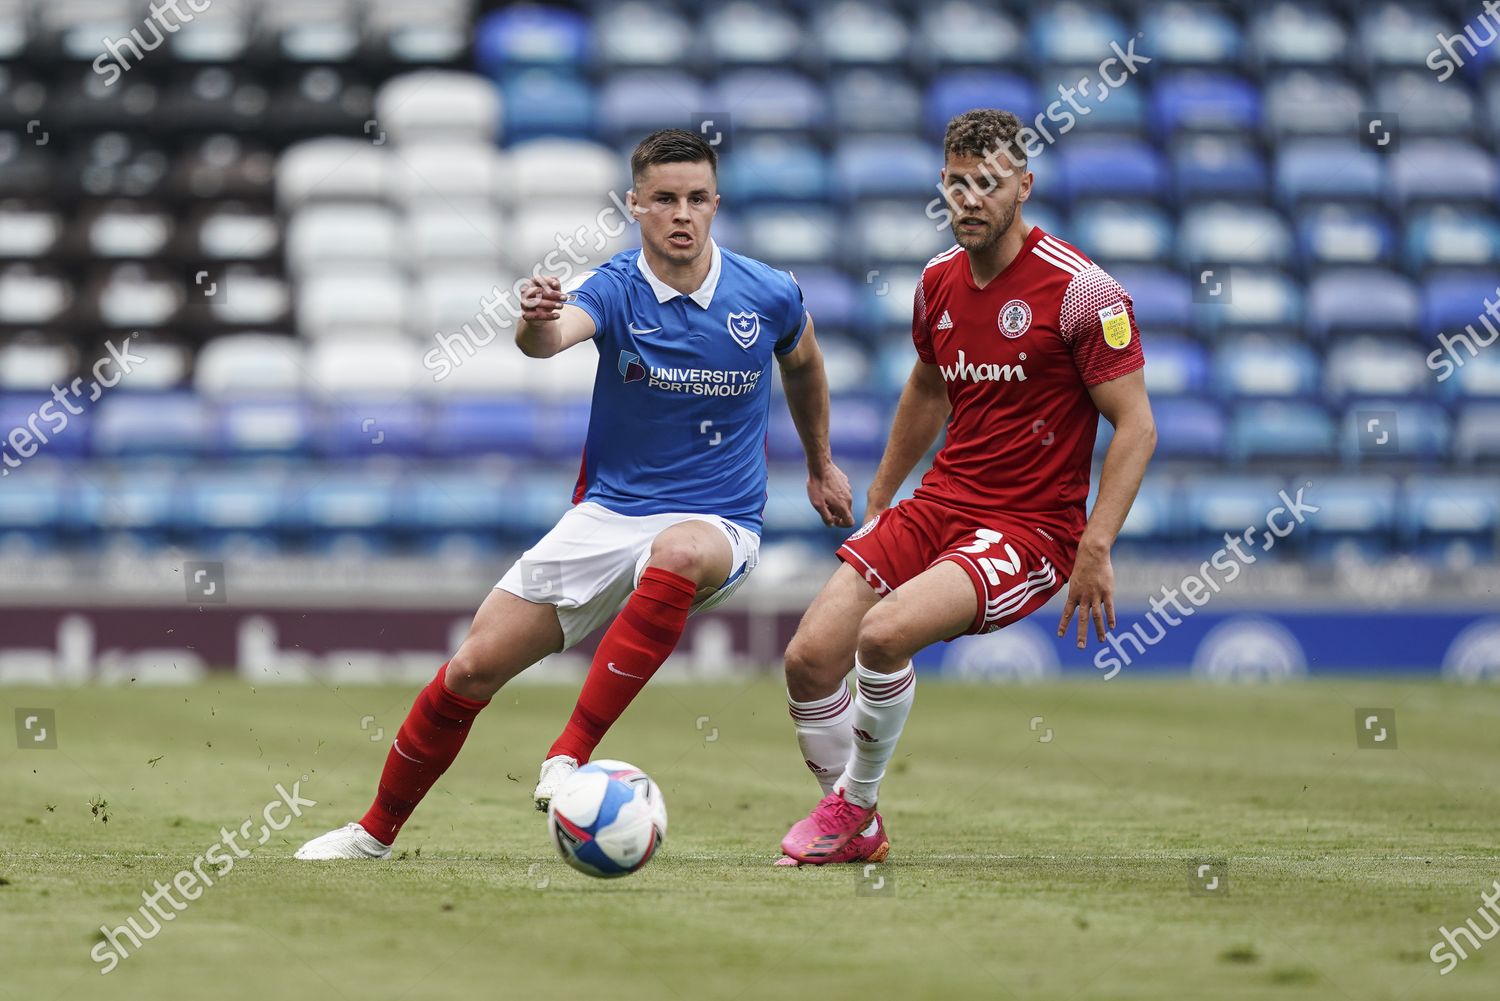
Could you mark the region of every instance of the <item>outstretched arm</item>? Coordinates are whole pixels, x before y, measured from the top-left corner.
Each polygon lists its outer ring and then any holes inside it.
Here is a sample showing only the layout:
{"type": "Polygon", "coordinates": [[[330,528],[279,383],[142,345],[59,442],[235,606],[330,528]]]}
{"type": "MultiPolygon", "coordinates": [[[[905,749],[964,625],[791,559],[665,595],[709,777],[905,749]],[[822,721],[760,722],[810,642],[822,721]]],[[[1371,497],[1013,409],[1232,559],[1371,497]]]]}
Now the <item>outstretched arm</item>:
{"type": "Polygon", "coordinates": [[[1116,428],[1100,474],[1099,492],[1080,542],[1069,586],[1068,597],[1057,634],[1063,637],[1076,610],[1078,617],[1077,645],[1081,649],[1086,646],[1088,621],[1092,618],[1099,641],[1106,640],[1105,621],[1112,630],[1116,623],[1113,596],[1114,581],[1110,553],[1115,540],[1131,508],[1155,448],[1157,435],[1142,369],[1138,369],[1119,378],[1091,387],[1089,392],[1098,410],[1116,428]]]}
{"type": "Polygon", "coordinates": [[[919,360],[914,365],[900,398],[886,448],[867,494],[866,522],[884,511],[905,479],[934,443],[946,424],[951,408],[940,367],[919,360]]]}
{"type": "Polygon", "coordinates": [[[559,278],[548,276],[530,279],[521,290],[522,321],[514,339],[524,355],[536,358],[547,358],[593,337],[596,330],[594,320],[585,310],[567,303],[567,295],[562,292],[559,278]]]}
{"type": "Polygon", "coordinates": [[[795,349],[778,358],[789,411],[805,451],[809,476],[807,486],[809,500],[828,526],[852,526],[852,491],[846,476],[833,462],[829,437],[829,417],[830,409],[828,383],[822,354],[815,337],[811,316],[795,349]]]}

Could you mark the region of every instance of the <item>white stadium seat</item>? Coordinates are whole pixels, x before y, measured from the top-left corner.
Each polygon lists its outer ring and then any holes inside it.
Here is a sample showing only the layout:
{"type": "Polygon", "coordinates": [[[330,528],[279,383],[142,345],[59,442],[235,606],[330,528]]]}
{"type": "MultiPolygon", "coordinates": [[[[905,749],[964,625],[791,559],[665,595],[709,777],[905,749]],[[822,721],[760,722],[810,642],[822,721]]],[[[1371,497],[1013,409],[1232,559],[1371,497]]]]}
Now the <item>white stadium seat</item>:
{"type": "Polygon", "coordinates": [[[208,342],[199,353],[195,373],[195,386],[200,393],[209,396],[267,393],[292,393],[299,390],[304,380],[304,344],[297,339],[275,334],[250,333],[218,337],[208,342]]]}
{"type": "Polygon", "coordinates": [[[422,70],[393,78],[381,87],[375,98],[376,120],[390,141],[404,145],[422,138],[441,137],[493,142],[499,133],[502,112],[499,94],[493,82],[475,74],[443,70],[422,70]]]}
{"type": "Polygon", "coordinates": [[[289,146],[276,165],[276,187],[278,204],[285,210],[311,200],[381,200],[387,196],[389,184],[389,152],[386,147],[373,145],[371,141],[351,138],[317,138],[289,146]]]}

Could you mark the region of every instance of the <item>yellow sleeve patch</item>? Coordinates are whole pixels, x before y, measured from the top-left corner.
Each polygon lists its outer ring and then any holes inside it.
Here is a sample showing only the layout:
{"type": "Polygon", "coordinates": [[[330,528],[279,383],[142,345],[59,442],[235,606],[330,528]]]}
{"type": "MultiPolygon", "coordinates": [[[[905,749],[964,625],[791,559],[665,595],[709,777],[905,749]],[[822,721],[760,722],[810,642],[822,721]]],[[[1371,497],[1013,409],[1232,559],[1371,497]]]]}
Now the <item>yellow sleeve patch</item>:
{"type": "Polygon", "coordinates": [[[1130,320],[1124,302],[1117,302],[1098,312],[1105,341],[1112,348],[1118,350],[1124,349],[1130,344],[1132,337],[1130,320]]]}

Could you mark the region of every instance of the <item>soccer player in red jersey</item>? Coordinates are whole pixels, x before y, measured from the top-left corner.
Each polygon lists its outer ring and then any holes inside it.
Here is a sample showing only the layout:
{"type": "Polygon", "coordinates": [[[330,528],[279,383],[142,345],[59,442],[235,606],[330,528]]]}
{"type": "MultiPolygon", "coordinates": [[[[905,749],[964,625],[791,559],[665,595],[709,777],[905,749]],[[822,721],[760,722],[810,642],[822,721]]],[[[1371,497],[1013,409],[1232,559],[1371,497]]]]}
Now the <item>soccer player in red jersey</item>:
{"type": "Polygon", "coordinates": [[[1143,375],[1143,355],[1129,294],[1078,249],[1025,222],[1020,210],[1033,188],[1017,118],[1006,111],[974,110],[953,118],[946,130],[942,179],[957,245],[929,260],[914,294],[913,336],[918,358],[900,399],[886,450],[869,490],[865,524],[837,550],[841,565],[807,611],[785,655],[789,702],[803,756],[827,795],[782,839],[783,865],[884,860],[889,844],[876,808],[879,786],[912,706],[915,682],[911,657],[935,641],[1001,629],[1040,608],[1070,582],[1058,635],[1066,633],[1076,612],[1078,645],[1084,647],[1090,619],[1101,641],[1115,622],[1110,551],[1154,452],[1156,433],[1143,375]],[[1115,426],[1092,516],[1085,513],[1099,415],[1115,426]],[[947,422],[947,440],[912,498],[890,507],[891,498],[947,422]],[[853,665],[858,692],[852,699],[843,681],[853,665]]]}

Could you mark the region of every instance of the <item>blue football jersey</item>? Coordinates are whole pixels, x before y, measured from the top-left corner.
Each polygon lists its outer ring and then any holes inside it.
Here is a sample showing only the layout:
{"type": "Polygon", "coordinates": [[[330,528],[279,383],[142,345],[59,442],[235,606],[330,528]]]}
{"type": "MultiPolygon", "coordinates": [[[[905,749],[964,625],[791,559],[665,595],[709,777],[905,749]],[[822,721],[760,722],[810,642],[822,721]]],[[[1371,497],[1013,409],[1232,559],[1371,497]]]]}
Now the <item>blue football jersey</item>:
{"type": "Polygon", "coordinates": [[[767,490],[766,442],[774,356],[794,350],[807,323],[801,291],[791,275],[712,245],[712,266],[702,286],[689,295],[680,294],[652,274],[640,250],[626,250],[565,286],[596,323],[594,342],[599,354],[587,438],[574,502],[593,501],[627,516],[677,512],[716,514],[760,533],[767,490]]]}

